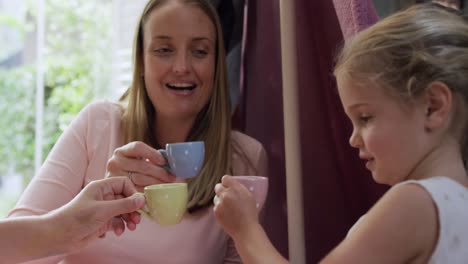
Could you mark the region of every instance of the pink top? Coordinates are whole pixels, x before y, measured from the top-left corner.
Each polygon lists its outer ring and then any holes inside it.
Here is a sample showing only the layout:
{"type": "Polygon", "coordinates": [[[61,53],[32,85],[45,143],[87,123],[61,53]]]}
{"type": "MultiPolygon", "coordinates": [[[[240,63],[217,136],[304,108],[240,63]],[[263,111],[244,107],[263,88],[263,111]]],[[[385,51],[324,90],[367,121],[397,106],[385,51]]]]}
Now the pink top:
{"type": "MultiPolygon", "coordinates": [[[[123,144],[121,126],[121,107],[109,102],[99,102],[91,104],[84,108],[70,126],[58,140],[39,172],[33,179],[21,197],[15,209],[10,212],[9,217],[43,214],[67,203],[86,185],[93,180],[104,178],[106,171],[106,164],[115,149],[123,144]]],[[[39,260],[32,263],[57,263],[63,259],[63,263],[160,263],[168,264],[175,263],[207,264],[214,263],[241,263],[233,243],[229,237],[216,222],[211,206],[192,214],[187,213],[181,223],[175,226],[163,227],[143,217],[141,222],[135,231],[126,231],[120,238],[109,232],[104,239],[100,239],[81,251],[71,255],[53,257],[39,260]]],[[[232,132],[232,139],[238,142],[256,170],[258,175],[265,175],[267,163],[265,152],[261,144],[252,138],[238,132],[232,132]]],[[[234,175],[255,175],[254,171],[233,154],[232,161],[234,175]]]]}

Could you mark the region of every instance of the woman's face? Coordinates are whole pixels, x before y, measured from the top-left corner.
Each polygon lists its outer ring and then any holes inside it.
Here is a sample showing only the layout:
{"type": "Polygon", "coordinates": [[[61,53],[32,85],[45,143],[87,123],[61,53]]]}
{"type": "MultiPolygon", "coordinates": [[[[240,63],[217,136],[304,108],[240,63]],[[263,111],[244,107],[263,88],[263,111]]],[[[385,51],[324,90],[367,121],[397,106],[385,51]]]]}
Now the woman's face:
{"type": "Polygon", "coordinates": [[[208,102],[213,90],[215,69],[216,39],[216,30],[210,19],[200,8],[175,1],[172,1],[152,11],[143,27],[143,33],[144,79],[147,93],[155,109],[158,118],[172,118],[193,120],[200,111],[208,102]]]}

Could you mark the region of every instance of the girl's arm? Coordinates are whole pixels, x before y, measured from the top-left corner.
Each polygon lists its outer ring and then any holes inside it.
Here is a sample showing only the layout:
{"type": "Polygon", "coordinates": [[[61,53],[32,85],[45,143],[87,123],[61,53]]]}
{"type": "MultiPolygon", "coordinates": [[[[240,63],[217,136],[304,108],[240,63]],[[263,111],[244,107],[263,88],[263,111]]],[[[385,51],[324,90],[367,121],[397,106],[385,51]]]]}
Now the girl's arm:
{"type": "Polygon", "coordinates": [[[429,193],[416,184],[405,184],[389,190],[349,234],[321,263],[407,263],[417,260],[421,263],[427,262],[434,248],[438,234],[438,225],[437,210],[429,193]]]}
{"type": "Polygon", "coordinates": [[[289,263],[276,249],[272,244],[264,230],[259,223],[255,223],[250,226],[246,228],[246,232],[235,237],[234,239],[237,250],[245,264],[259,264],[263,263],[280,264],[284,264],[289,263]]]}

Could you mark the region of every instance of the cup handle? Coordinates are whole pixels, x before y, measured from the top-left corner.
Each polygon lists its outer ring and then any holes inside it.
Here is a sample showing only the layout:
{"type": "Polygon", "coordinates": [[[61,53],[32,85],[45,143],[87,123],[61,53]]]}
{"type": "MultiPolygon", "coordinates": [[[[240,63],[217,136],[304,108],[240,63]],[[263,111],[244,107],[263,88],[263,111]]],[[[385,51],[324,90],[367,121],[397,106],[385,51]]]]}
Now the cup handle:
{"type": "Polygon", "coordinates": [[[148,212],[147,212],[143,209],[138,209],[137,211],[141,214],[150,219],[151,219],[151,217],[148,212]]]}
{"type": "MultiPolygon", "coordinates": [[[[151,217],[148,211],[147,212],[146,203],[143,207],[137,210],[139,213],[149,218],[150,220],[151,218],[151,217]]],[[[139,193],[143,195],[145,194],[141,192],[140,192],[139,193]]]]}
{"type": "Polygon", "coordinates": [[[169,163],[168,159],[167,152],[165,149],[161,149],[159,150],[158,150],[162,155],[165,159],[166,160],[166,164],[162,165],[161,167],[162,167],[168,171],[169,173],[174,174],[171,169],[169,163]]]}

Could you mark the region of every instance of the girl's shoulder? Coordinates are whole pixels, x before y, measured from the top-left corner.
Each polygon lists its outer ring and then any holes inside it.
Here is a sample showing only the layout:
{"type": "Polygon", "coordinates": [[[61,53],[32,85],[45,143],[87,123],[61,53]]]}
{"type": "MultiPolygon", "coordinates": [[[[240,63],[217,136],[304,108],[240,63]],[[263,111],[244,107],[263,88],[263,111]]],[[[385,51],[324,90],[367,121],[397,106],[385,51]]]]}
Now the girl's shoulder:
{"type": "Polygon", "coordinates": [[[431,222],[436,227],[431,229],[425,229],[435,233],[433,242],[430,254],[432,263],[465,263],[468,259],[468,252],[465,250],[468,246],[468,230],[465,225],[468,221],[468,188],[456,181],[448,177],[438,176],[420,180],[413,180],[404,182],[393,187],[390,191],[396,196],[401,196],[403,200],[401,202],[403,208],[410,207],[409,210],[414,210],[413,214],[420,214],[418,221],[420,221],[419,225],[424,225],[425,222],[431,222]]]}
{"type": "Polygon", "coordinates": [[[348,235],[344,241],[343,246],[338,249],[335,253],[336,257],[340,257],[348,259],[350,263],[358,263],[367,260],[377,263],[383,259],[388,260],[388,263],[405,263],[411,260],[418,259],[414,262],[426,262],[431,255],[432,250],[437,241],[437,229],[438,225],[437,210],[429,193],[423,188],[416,184],[404,184],[392,188],[384,194],[382,198],[377,202],[359,222],[348,235]],[[372,250],[369,252],[369,245],[372,245],[372,250]]]}

